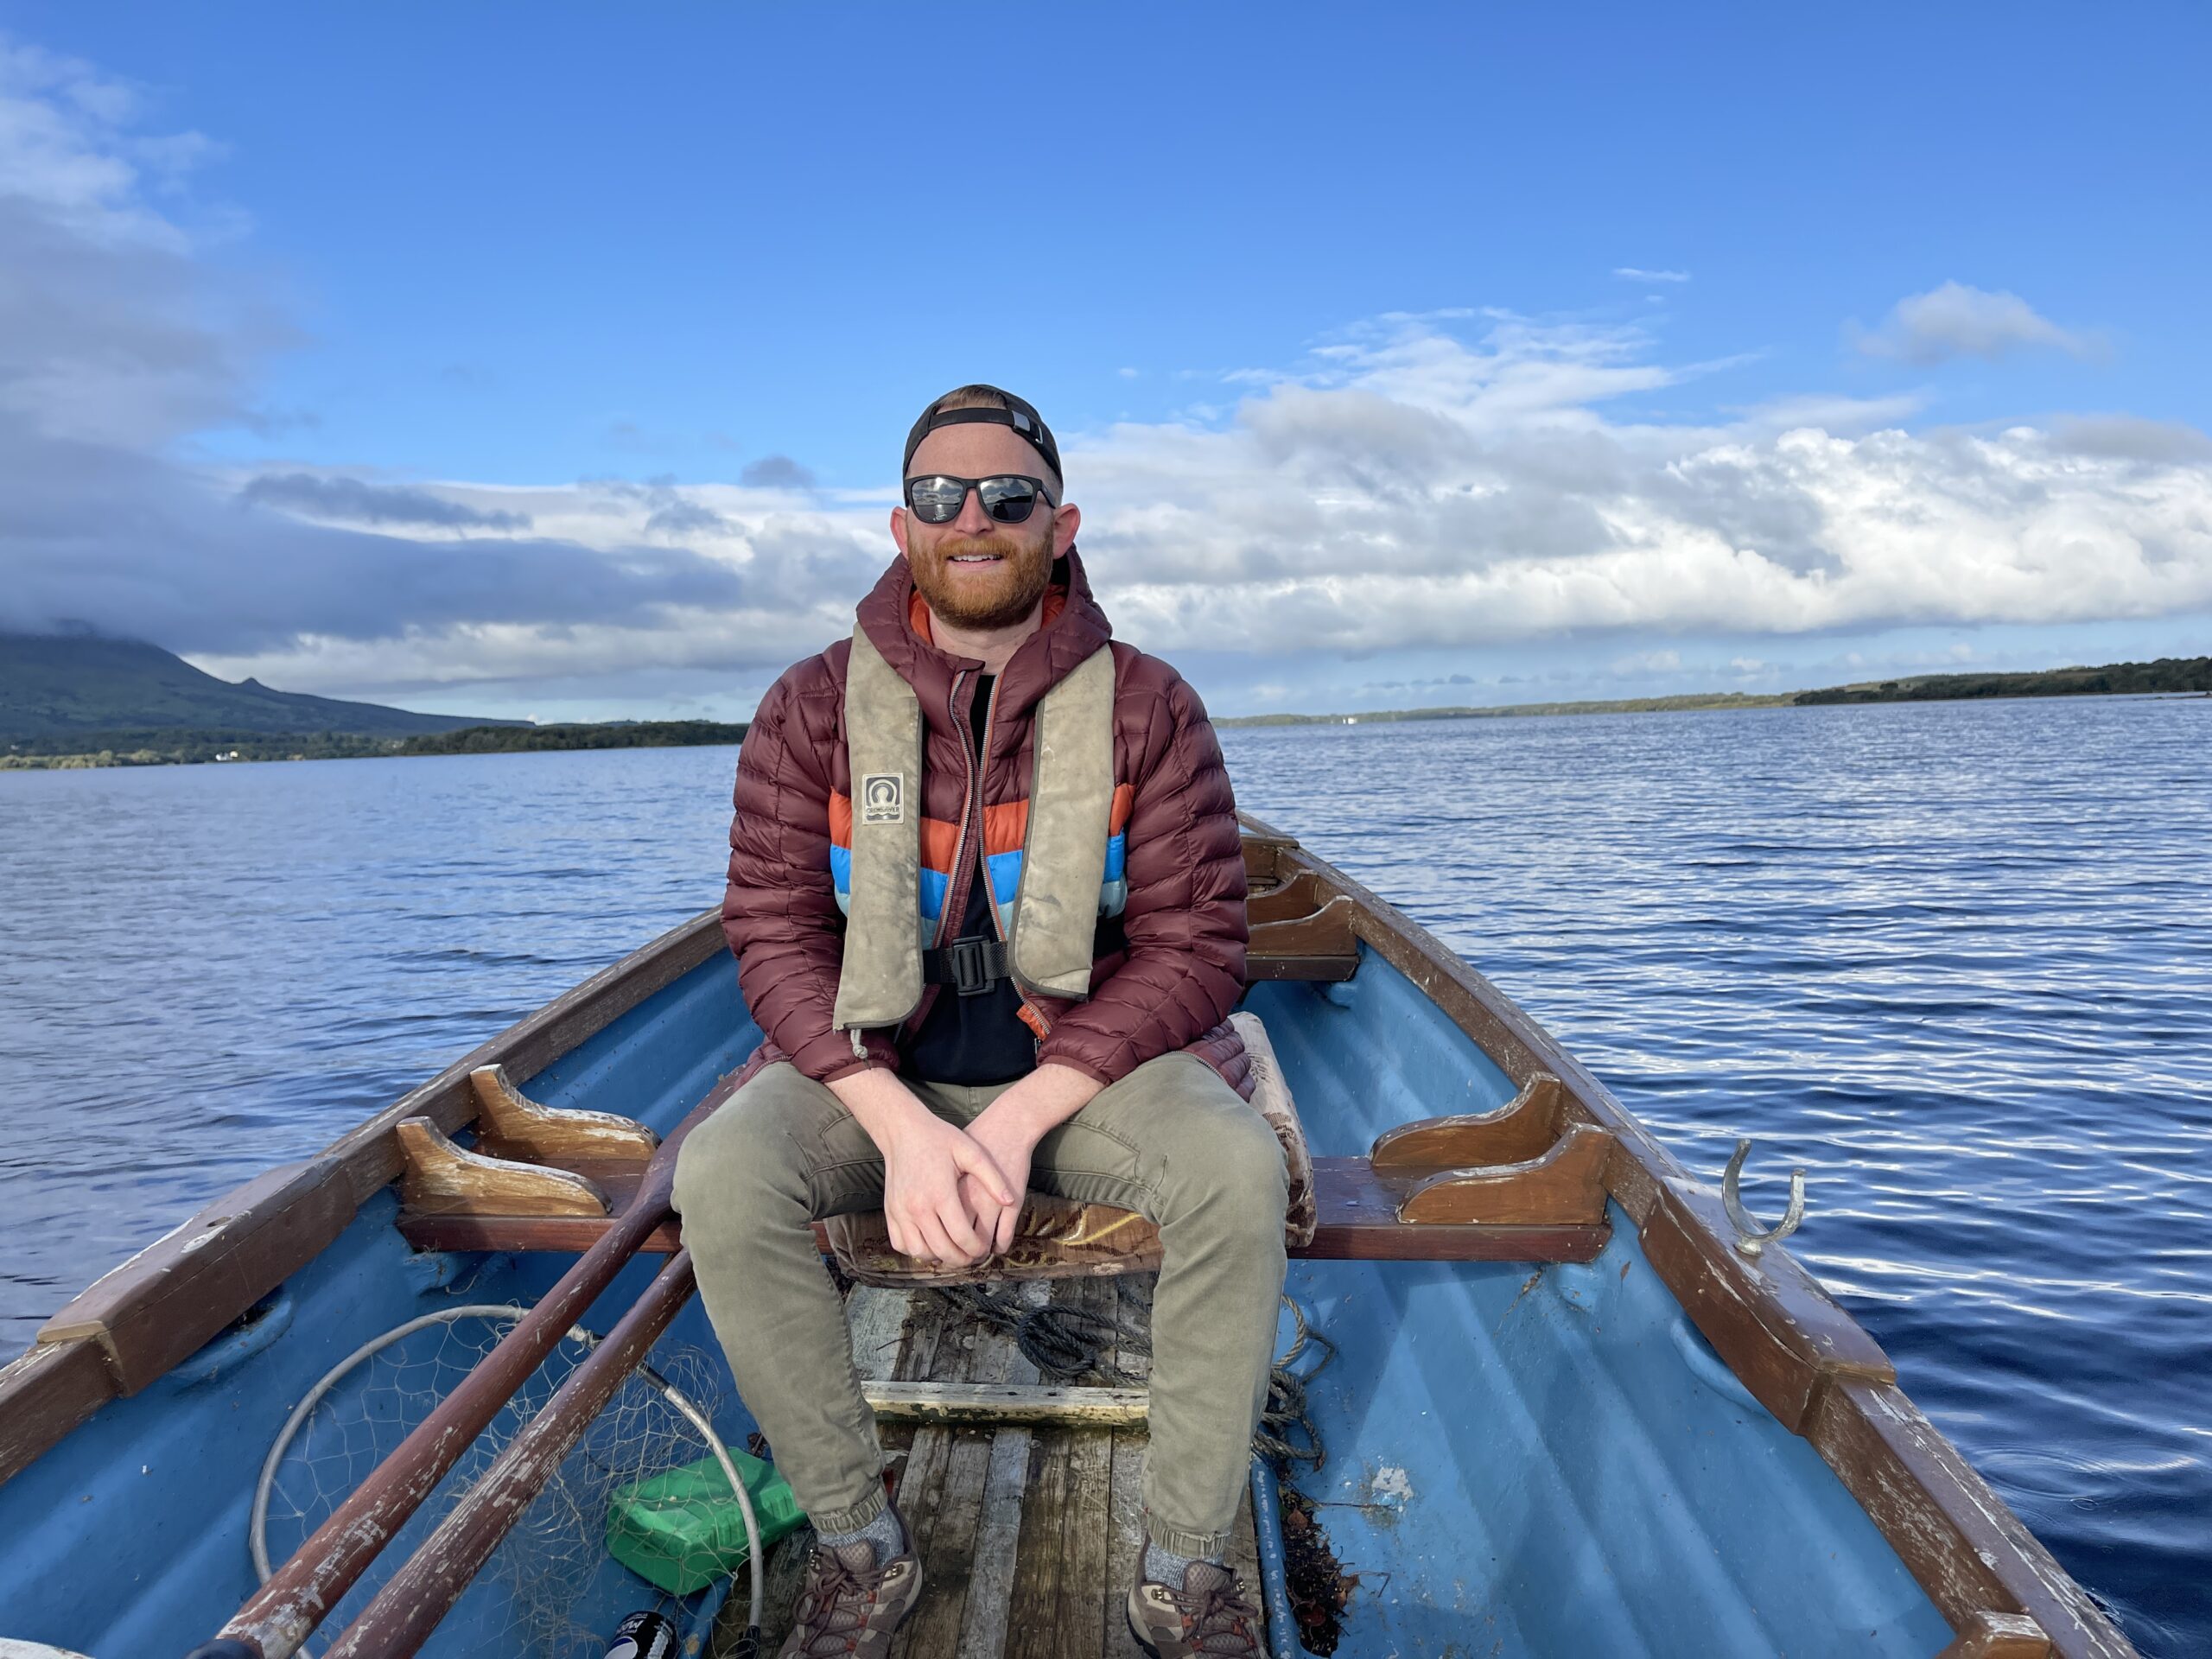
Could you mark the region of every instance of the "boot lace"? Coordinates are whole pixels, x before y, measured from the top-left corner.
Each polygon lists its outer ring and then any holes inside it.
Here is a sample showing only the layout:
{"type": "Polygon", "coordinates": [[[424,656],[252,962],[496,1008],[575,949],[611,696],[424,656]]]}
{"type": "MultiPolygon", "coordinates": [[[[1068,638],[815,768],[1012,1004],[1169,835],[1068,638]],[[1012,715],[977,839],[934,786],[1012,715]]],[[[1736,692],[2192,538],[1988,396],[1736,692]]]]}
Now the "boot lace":
{"type": "Polygon", "coordinates": [[[1262,1652],[1257,1632],[1261,1625],[1261,1612],[1245,1596],[1236,1579],[1227,1577],[1197,1589],[1169,1590],[1169,1596],[1187,1622],[1193,1653],[1212,1656],[1260,1656],[1262,1652]]]}
{"type": "Polygon", "coordinates": [[[838,1550],[825,1548],[816,1550],[796,1611],[796,1623],[802,1638],[798,1653],[823,1659],[850,1652],[849,1638],[864,1629],[883,1577],[883,1567],[858,1571],[838,1550]]]}

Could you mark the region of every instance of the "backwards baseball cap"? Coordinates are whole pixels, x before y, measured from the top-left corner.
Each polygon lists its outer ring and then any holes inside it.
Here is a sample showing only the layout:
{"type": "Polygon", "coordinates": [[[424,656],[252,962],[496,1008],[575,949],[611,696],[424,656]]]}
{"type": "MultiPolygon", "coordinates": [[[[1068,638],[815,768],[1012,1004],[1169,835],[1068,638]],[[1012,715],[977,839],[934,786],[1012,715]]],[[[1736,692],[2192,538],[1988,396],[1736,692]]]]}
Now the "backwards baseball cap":
{"type": "Polygon", "coordinates": [[[1065,480],[1056,441],[1034,408],[1026,401],[994,386],[977,385],[959,388],[931,403],[910,430],[902,460],[902,477],[911,466],[915,451],[929,433],[944,427],[969,423],[992,423],[1008,427],[1036,449],[1048,465],[1055,480],[1065,480]],[[947,401],[959,397],[964,402],[984,397],[1003,399],[1005,406],[944,408],[947,401]]]}

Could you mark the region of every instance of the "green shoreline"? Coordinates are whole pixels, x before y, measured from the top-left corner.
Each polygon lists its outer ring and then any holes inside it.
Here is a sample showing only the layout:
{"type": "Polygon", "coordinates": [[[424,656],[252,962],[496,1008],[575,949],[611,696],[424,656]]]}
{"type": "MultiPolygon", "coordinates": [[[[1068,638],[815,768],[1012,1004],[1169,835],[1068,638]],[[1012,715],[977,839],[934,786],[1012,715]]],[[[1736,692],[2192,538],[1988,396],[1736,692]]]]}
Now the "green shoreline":
{"type": "Polygon", "coordinates": [[[1731,693],[1625,699],[1308,715],[1284,714],[1217,719],[1217,727],[1246,727],[1358,724],[1446,719],[1718,710],[1908,702],[1957,701],[2062,696],[2212,695],[2212,657],[2020,672],[1929,675],[1770,695],[1731,693]]]}
{"type": "Polygon", "coordinates": [[[48,739],[28,751],[20,742],[0,753],[0,770],[70,770],[118,766],[255,762],[733,745],[742,741],[747,724],[686,721],[556,725],[540,727],[485,726],[397,738],[332,733],[277,735],[234,731],[134,731],[48,739]],[[101,748],[61,751],[60,744],[101,741],[101,748]]]}

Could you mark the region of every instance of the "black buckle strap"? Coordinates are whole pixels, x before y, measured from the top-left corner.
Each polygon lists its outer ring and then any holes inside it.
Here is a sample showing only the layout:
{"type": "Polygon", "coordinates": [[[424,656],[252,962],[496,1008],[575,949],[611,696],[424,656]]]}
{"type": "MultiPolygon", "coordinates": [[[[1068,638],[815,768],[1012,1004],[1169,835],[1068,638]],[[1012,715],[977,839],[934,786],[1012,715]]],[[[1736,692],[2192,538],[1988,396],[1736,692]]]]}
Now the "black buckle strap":
{"type": "Polygon", "coordinates": [[[983,995],[1010,975],[1007,945],[998,939],[976,936],[954,940],[949,945],[923,951],[925,982],[953,986],[960,996],[983,995]]]}

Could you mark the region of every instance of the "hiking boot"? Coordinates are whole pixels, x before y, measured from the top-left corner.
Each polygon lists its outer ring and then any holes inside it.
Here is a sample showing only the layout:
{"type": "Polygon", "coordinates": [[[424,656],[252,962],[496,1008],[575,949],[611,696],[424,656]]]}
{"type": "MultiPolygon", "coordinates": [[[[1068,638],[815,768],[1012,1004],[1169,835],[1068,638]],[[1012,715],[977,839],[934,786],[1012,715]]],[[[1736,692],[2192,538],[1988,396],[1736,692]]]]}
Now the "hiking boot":
{"type": "Polygon", "coordinates": [[[816,1547],[795,1611],[794,1628],[778,1653],[780,1659],[887,1659],[896,1628],[911,1611],[921,1592],[921,1573],[910,1537],[905,1552],[876,1566],[874,1546],[864,1541],[839,1548],[816,1547]]]}
{"type": "Polygon", "coordinates": [[[1210,1560],[1195,1560],[1187,1567],[1180,1590],[1156,1581],[1141,1581],[1130,1589],[1126,1614],[1133,1637],[1154,1659],[1232,1659],[1237,1656],[1265,1659],[1262,1618],[1258,1609],[1244,1597],[1236,1575],[1227,1567],[1210,1560]]]}

